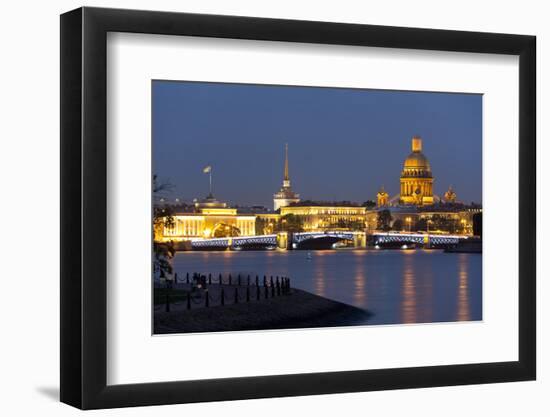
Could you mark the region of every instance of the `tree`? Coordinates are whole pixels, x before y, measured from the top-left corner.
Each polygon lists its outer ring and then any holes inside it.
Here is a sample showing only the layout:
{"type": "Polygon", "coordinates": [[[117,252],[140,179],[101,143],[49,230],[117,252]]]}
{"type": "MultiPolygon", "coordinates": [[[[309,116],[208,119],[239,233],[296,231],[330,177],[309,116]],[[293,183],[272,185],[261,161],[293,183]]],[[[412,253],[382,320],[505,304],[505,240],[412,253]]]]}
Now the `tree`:
{"type": "Polygon", "coordinates": [[[375,201],[371,200],[366,200],[368,201],[363,202],[362,206],[368,208],[366,209],[371,209],[375,207],[377,205],[375,201]]]}
{"type": "Polygon", "coordinates": [[[276,225],[275,231],[279,232],[280,231],[293,232],[291,233],[303,232],[303,221],[301,217],[293,214],[288,214],[281,217],[281,218],[276,225]]]}
{"type": "Polygon", "coordinates": [[[428,223],[426,219],[425,218],[422,218],[418,219],[415,225],[416,232],[417,231],[427,231],[428,225],[428,223]]]}
{"type": "Polygon", "coordinates": [[[170,228],[174,227],[175,223],[173,215],[173,210],[170,206],[164,205],[158,205],[161,195],[172,190],[173,186],[168,182],[160,183],[156,175],[153,175],[153,197],[155,204],[153,210],[153,219],[152,223],[153,231],[153,250],[154,254],[153,267],[153,273],[159,273],[159,277],[164,277],[168,274],[172,274],[173,270],[172,265],[172,259],[175,254],[175,250],[173,242],[165,242],[161,241],[162,232],[165,227],[170,228]]]}
{"type": "MultiPolygon", "coordinates": [[[[434,214],[429,221],[429,230],[437,230],[444,231],[450,233],[457,233],[462,228],[458,219],[438,214],[434,214]]],[[[428,222],[426,219],[422,219],[417,222],[417,226],[418,230],[428,230],[428,222]],[[421,226],[420,221],[425,221],[421,226]]]]}
{"type": "Polygon", "coordinates": [[[473,234],[476,236],[482,237],[482,214],[480,211],[479,213],[475,213],[473,216],[473,234]]]}
{"type": "Polygon", "coordinates": [[[390,225],[393,218],[392,217],[391,213],[388,209],[384,209],[384,210],[379,211],[377,215],[377,229],[379,230],[388,231],[391,229],[390,225]]]}
{"type": "Polygon", "coordinates": [[[217,238],[220,237],[235,237],[240,235],[240,229],[233,225],[231,225],[224,223],[218,223],[214,228],[213,232],[213,236],[217,238]]]}
{"type": "Polygon", "coordinates": [[[403,222],[401,219],[397,219],[393,222],[392,227],[392,229],[395,231],[402,231],[403,229],[403,222]]]}

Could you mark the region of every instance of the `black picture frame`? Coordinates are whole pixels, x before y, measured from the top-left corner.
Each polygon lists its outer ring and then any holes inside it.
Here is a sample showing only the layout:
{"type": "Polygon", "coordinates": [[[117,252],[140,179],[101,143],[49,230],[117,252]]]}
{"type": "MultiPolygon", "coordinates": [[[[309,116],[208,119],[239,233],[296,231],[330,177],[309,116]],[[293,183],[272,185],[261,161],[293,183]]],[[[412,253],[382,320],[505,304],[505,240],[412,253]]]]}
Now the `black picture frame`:
{"type": "Polygon", "coordinates": [[[84,7],[61,15],[61,361],[61,401],[81,409],[89,409],[275,397],[532,380],[536,378],[536,124],[536,38],[532,36],[440,30],[227,16],[96,8],[84,7]],[[107,231],[107,172],[106,49],[108,32],[122,32],[328,44],[519,55],[519,254],[519,361],[506,362],[282,375],[119,385],[107,386],[107,287],[106,283],[107,231]]]}

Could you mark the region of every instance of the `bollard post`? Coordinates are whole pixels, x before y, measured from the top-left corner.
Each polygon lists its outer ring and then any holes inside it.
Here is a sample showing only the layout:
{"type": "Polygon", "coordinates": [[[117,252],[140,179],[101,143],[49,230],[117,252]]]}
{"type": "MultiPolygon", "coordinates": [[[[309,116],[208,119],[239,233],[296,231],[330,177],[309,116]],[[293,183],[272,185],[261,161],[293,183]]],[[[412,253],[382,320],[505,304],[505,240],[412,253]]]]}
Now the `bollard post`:
{"type": "Polygon", "coordinates": [[[175,273],[174,276],[174,283],[177,284],[178,283],[177,278],[177,273],[175,273]]]}
{"type": "Polygon", "coordinates": [[[258,302],[260,299],[260,287],[258,286],[256,286],[256,298],[258,302]]]}
{"type": "Polygon", "coordinates": [[[189,284],[189,272],[187,272],[186,277],[186,283],[189,284]]]}
{"type": "Polygon", "coordinates": [[[167,294],[166,297],[166,312],[170,312],[170,294],[167,294]]]}
{"type": "Polygon", "coordinates": [[[239,300],[238,302],[238,287],[235,287],[234,303],[234,304],[238,304],[239,300]]]}
{"type": "Polygon", "coordinates": [[[255,280],[255,281],[257,287],[259,283],[259,279],[257,274],[255,280]]]}
{"type": "Polygon", "coordinates": [[[264,298],[267,299],[268,297],[268,288],[266,285],[264,288],[264,298]]]}
{"type": "Polygon", "coordinates": [[[272,288],[274,284],[273,280],[273,276],[271,276],[270,279],[270,285],[272,288]]]}
{"type": "Polygon", "coordinates": [[[250,301],[250,289],[247,285],[246,294],[246,302],[249,303],[250,301]]]}
{"type": "Polygon", "coordinates": [[[209,307],[209,293],[207,289],[205,292],[205,307],[209,307]]]}
{"type": "Polygon", "coordinates": [[[219,277],[219,285],[222,285],[222,275],[220,272],[219,277]]]}
{"type": "Polygon", "coordinates": [[[222,287],[221,293],[221,297],[220,295],[221,301],[221,305],[224,306],[225,304],[225,299],[224,290],[222,287]]]}
{"type": "Polygon", "coordinates": [[[263,281],[263,285],[265,288],[267,284],[266,277],[264,274],[263,281]]]}
{"type": "Polygon", "coordinates": [[[212,281],[211,280],[211,273],[209,273],[208,278],[208,283],[210,286],[212,281]]]}
{"type": "Polygon", "coordinates": [[[274,287],[273,283],[271,283],[271,297],[273,298],[275,295],[275,285],[274,287]]]}
{"type": "Polygon", "coordinates": [[[190,292],[188,292],[187,295],[187,310],[190,310],[191,308],[191,299],[190,292]]]}
{"type": "Polygon", "coordinates": [[[281,294],[281,288],[280,283],[278,278],[277,277],[276,286],[276,290],[277,296],[280,296],[281,294]]]}
{"type": "Polygon", "coordinates": [[[238,286],[241,286],[241,277],[239,273],[238,276],[238,286]]]}
{"type": "Polygon", "coordinates": [[[247,286],[250,286],[250,275],[248,275],[247,278],[247,286]]]}

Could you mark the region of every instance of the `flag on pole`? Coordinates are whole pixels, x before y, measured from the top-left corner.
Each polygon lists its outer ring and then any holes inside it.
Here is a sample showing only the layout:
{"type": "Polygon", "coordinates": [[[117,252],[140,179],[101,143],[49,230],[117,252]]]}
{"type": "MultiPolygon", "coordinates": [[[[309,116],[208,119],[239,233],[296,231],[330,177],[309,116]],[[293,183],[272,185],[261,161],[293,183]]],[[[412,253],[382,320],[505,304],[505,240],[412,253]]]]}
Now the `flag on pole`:
{"type": "Polygon", "coordinates": [[[209,165],[204,168],[203,169],[203,173],[210,173],[212,169],[213,168],[209,165]]]}

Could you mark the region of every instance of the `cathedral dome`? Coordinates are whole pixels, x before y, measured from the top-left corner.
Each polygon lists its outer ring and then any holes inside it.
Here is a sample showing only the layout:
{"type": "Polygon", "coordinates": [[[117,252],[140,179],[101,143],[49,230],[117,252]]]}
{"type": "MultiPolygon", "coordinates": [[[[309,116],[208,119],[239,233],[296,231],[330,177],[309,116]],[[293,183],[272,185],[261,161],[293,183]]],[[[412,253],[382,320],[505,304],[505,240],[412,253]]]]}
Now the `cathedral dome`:
{"type": "Polygon", "coordinates": [[[422,169],[427,171],[431,171],[430,165],[428,160],[425,155],[421,152],[412,152],[407,158],[404,163],[404,169],[410,168],[415,169],[422,169]]]}
{"type": "Polygon", "coordinates": [[[400,180],[401,191],[400,192],[400,204],[411,204],[420,206],[433,204],[433,178],[430,165],[428,160],[422,152],[422,139],[418,136],[412,137],[412,151],[404,162],[400,180]]]}
{"type": "Polygon", "coordinates": [[[415,136],[412,140],[412,151],[406,159],[403,165],[403,169],[402,176],[409,177],[431,177],[431,169],[429,161],[426,157],[422,152],[422,138],[415,136]]]}

